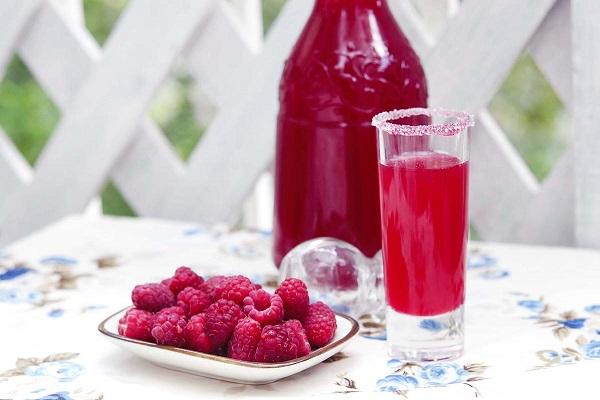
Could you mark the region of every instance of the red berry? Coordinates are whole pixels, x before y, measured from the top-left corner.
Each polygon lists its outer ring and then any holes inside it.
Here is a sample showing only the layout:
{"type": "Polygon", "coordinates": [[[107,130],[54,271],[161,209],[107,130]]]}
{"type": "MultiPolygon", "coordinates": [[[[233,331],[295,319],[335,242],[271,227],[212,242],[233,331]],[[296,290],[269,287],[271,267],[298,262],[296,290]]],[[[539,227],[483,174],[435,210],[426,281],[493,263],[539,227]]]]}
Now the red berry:
{"type": "Polygon", "coordinates": [[[155,283],[136,285],[132,292],[131,298],[133,303],[136,308],[152,312],[156,312],[166,307],[172,306],[175,302],[175,297],[167,287],[161,284],[155,283]]]}
{"type": "Polygon", "coordinates": [[[302,323],[309,341],[313,348],[318,348],[324,346],[333,338],[337,325],[335,315],[331,309],[326,304],[319,301],[309,306],[307,313],[302,323]]]}
{"type": "Polygon", "coordinates": [[[290,360],[298,357],[298,353],[297,336],[291,329],[283,324],[271,326],[270,325],[263,328],[259,342],[258,342],[255,354],[255,361],[271,363],[290,360]]]}
{"type": "Polygon", "coordinates": [[[224,283],[228,278],[224,276],[218,275],[220,276],[214,276],[206,280],[203,284],[201,288],[203,290],[207,292],[213,299],[214,301],[215,297],[215,293],[214,293],[216,288],[224,283]]]}
{"type": "Polygon", "coordinates": [[[239,320],[234,330],[228,346],[227,356],[231,358],[246,361],[254,361],[256,348],[261,337],[262,327],[256,320],[247,317],[239,320]]]}
{"type": "Polygon", "coordinates": [[[176,306],[166,307],[159,311],[159,313],[176,313],[183,317],[187,317],[187,313],[186,308],[178,305],[174,305],[176,306]]]}
{"type": "Polygon", "coordinates": [[[187,347],[193,350],[206,353],[213,353],[215,349],[206,332],[206,314],[197,314],[190,318],[185,328],[185,338],[187,347]]]}
{"type": "Polygon", "coordinates": [[[286,319],[295,319],[302,320],[307,311],[309,303],[309,297],[307,288],[302,280],[294,278],[288,278],[283,281],[275,292],[276,294],[280,296],[283,301],[286,319]]]}
{"type": "Polygon", "coordinates": [[[248,278],[240,275],[229,277],[222,281],[215,287],[214,294],[214,299],[223,299],[230,300],[241,306],[244,299],[250,292],[254,290],[254,285],[248,278]]]}
{"type": "Polygon", "coordinates": [[[177,297],[177,305],[183,308],[187,311],[187,315],[191,317],[202,312],[211,304],[212,304],[212,300],[209,294],[202,290],[191,287],[187,287],[180,292],[177,297]]]}
{"type": "Polygon", "coordinates": [[[251,318],[257,321],[262,325],[274,325],[278,323],[282,320],[284,311],[283,308],[283,302],[280,296],[276,295],[272,295],[262,289],[251,291],[248,296],[244,298],[243,305],[243,311],[251,318]]]}
{"type": "Polygon", "coordinates": [[[295,336],[296,344],[298,347],[298,357],[301,357],[307,355],[311,352],[311,347],[309,342],[305,331],[300,321],[296,320],[287,320],[283,325],[287,327],[295,336]]]}
{"type": "Polygon", "coordinates": [[[118,327],[118,333],[129,338],[152,342],[153,338],[150,332],[153,324],[154,316],[151,312],[134,308],[127,311],[123,317],[119,320],[118,327]]]}
{"type": "Polygon", "coordinates": [[[180,293],[184,288],[189,287],[200,288],[204,281],[203,278],[198,275],[188,267],[182,266],[176,270],[174,275],[169,283],[169,289],[176,295],[180,293]]]}
{"type": "Polygon", "coordinates": [[[170,287],[170,284],[172,280],[172,277],[164,279],[161,282],[161,284],[165,285],[166,287],[170,287]]]}
{"type": "Polygon", "coordinates": [[[206,310],[206,331],[209,338],[216,348],[223,346],[228,342],[234,329],[237,324],[238,320],[245,316],[238,305],[232,301],[223,299],[219,299],[218,301],[209,306],[206,310]]]}
{"type": "Polygon", "coordinates": [[[155,315],[153,326],[151,330],[151,333],[157,344],[181,347],[185,344],[185,337],[184,332],[186,325],[185,317],[176,311],[170,310],[162,310],[155,315]]]}

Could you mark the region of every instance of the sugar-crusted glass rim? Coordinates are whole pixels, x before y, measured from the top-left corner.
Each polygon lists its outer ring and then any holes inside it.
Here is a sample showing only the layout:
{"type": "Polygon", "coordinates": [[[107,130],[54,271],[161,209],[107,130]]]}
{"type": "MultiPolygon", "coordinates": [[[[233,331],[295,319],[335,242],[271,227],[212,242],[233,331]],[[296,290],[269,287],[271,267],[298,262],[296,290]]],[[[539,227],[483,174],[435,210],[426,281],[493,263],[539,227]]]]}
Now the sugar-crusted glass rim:
{"type": "Polygon", "coordinates": [[[372,118],[372,126],[391,134],[395,134],[409,136],[435,135],[440,136],[452,136],[458,134],[468,128],[474,126],[474,118],[472,114],[466,112],[460,111],[447,110],[442,108],[411,108],[407,109],[398,109],[379,113],[372,118]],[[388,121],[402,118],[413,117],[415,116],[425,116],[432,117],[436,116],[443,117],[452,118],[452,120],[443,124],[419,125],[408,125],[393,123],[388,121]]]}

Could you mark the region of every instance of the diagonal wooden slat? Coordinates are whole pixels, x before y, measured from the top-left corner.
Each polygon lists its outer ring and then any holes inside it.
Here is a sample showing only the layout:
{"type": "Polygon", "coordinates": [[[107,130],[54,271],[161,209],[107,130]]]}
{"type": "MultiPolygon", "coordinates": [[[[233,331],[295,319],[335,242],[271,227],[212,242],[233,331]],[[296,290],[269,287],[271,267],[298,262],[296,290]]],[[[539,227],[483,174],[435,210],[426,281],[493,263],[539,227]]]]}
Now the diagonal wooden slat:
{"type": "MultiPolygon", "coordinates": [[[[515,32],[511,37],[510,44],[507,48],[507,61],[503,62],[504,69],[493,68],[487,73],[495,75],[491,79],[498,83],[490,87],[486,99],[480,98],[481,102],[487,101],[499,84],[504,78],[510,67],[518,55],[522,50],[529,37],[541,21],[552,4],[552,1],[546,1],[546,2],[530,6],[528,6],[530,12],[523,12],[521,17],[514,24],[520,24],[520,28],[515,30],[515,32]]],[[[179,194],[170,199],[171,205],[167,204],[166,215],[178,215],[176,210],[185,210],[185,204],[189,204],[191,199],[199,196],[198,189],[196,189],[196,195],[191,195],[195,191],[188,185],[180,191],[176,191],[179,194]]],[[[217,219],[228,217],[230,218],[236,216],[225,215],[228,211],[234,209],[231,204],[239,204],[239,199],[233,200],[237,203],[229,203],[223,200],[224,196],[215,196],[217,200],[218,204],[214,201],[210,204],[204,204],[203,208],[206,212],[210,212],[221,207],[223,211],[208,216],[209,222],[211,217],[217,219]]],[[[505,7],[501,4],[496,6],[498,9],[494,15],[500,13],[501,17],[506,20],[511,20],[514,9],[518,6],[517,2],[513,2],[510,7],[505,7]]],[[[466,13],[472,20],[477,21],[483,11],[488,11],[483,9],[475,3],[470,3],[466,13]],[[473,11],[468,11],[470,9],[473,11]]],[[[222,181],[220,182],[212,182],[212,185],[208,185],[211,189],[220,190],[219,186],[228,188],[222,192],[227,194],[228,197],[232,193],[241,193],[241,196],[248,192],[235,191],[233,187],[222,181]]],[[[438,71],[448,70],[452,70],[451,60],[437,60],[439,66],[438,71]]],[[[480,53],[486,54],[487,48],[484,48],[484,43],[480,42],[476,47],[470,47],[473,56],[480,53]]],[[[470,23],[462,19],[451,21],[451,26],[470,23]]],[[[462,44],[460,34],[464,35],[467,33],[470,35],[474,33],[458,29],[459,34],[454,34],[459,36],[457,42],[462,44]]],[[[239,130],[248,130],[248,123],[252,124],[253,119],[249,115],[247,122],[242,128],[241,124],[239,130]]],[[[252,97],[263,98],[253,91],[249,90],[248,100],[252,97]]],[[[514,200],[521,200],[521,191],[517,187],[514,191],[517,195],[514,200]]],[[[443,51],[434,52],[432,58],[436,60],[436,57],[441,58],[440,55],[444,55],[443,51]]],[[[200,175],[193,182],[206,182],[210,178],[206,178],[202,181],[200,175]]],[[[238,152],[244,150],[233,150],[236,152],[232,156],[233,159],[239,159],[238,152]]],[[[201,210],[199,213],[193,216],[205,220],[201,210]]],[[[213,168],[218,168],[217,164],[223,164],[222,159],[212,165],[213,168]]],[[[502,28],[500,24],[494,33],[503,32],[502,28]]],[[[207,171],[212,169],[205,164],[202,170],[207,171]]],[[[480,108],[483,104],[473,104],[474,109],[480,108]]],[[[531,186],[532,179],[525,183],[525,189],[527,189],[527,185],[531,186]]],[[[233,121],[236,117],[236,113],[228,115],[233,121]]],[[[489,28],[484,25],[484,33],[489,33],[489,28]]],[[[239,134],[232,133],[233,131],[229,129],[229,134],[239,137],[239,134]]],[[[206,187],[205,185],[197,183],[197,188],[206,187]]],[[[235,179],[231,178],[231,182],[239,182],[235,179]]],[[[265,157],[270,157],[270,153],[266,153],[265,157]]],[[[225,175],[231,177],[231,171],[225,175]]],[[[432,65],[436,65],[436,61],[432,61],[432,65]]],[[[223,141],[219,141],[219,145],[223,145],[223,141]]],[[[201,146],[211,139],[208,138],[201,146]]],[[[510,171],[512,167],[510,164],[508,170],[510,171]]],[[[470,74],[474,71],[471,70],[467,72],[470,74]]],[[[477,85],[473,84],[473,90],[477,85]]],[[[256,136],[251,137],[256,140],[256,136]]],[[[450,104],[448,101],[443,103],[450,104]]],[[[471,69],[475,68],[471,65],[471,69]]],[[[270,126],[266,124],[262,126],[270,126]]],[[[210,156],[206,153],[206,157],[210,156]]],[[[237,177],[241,177],[238,173],[237,177]]],[[[193,169],[191,174],[194,174],[193,169]]],[[[274,115],[274,111],[273,113],[269,115],[274,115]]],[[[240,147],[242,149],[247,147],[240,147]]],[[[260,122],[256,122],[258,125],[260,122]]],[[[254,146],[256,149],[258,146],[254,146]]]]}
{"type": "MultiPolygon", "coordinates": [[[[308,14],[310,3],[292,0],[286,7],[271,33],[265,44],[265,52],[256,55],[256,46],[244,42],[245,32],[255,30],[223,0],[206,25],[202,24],[188,50],[191,69],[202,86],[217,102],[220,112],[193,156],[188,172],[175,156],[158,128],[147,119],[136,120],[143,100],[122,115],[133,116],[133,121],[109,123],[95,132],[105,131],[110,124],[126,138],[118,137],[115,154],[105,161],[95,154],[84,160],[80,174],[93,170],[86,162],[98,161],[100,172],[92,172],[90,180],[62,177],[74,187],[75,197],[50,196],[50,205],[37,206],[38,199],[56,190],[49,177],[42,174],[11,201],[13,205],[22,202],[31,209],[24,221],[18,213],[3,214],[3,220],[24,222],[50,220],[70,209],[77,209],[84,196],[78,192],[83,181],[88,194],[94,191],[109,171],[128,199],[141,214],[200,219],[205,222],[237,219],[241,204],[256,178],[272,158],[276,90],[282,62],[308,14]]],[[[574,219],[571,210],[576,197],[568,185],[573,186],[573,151],[568,151],[541,186],[484,107],[527,44],[540,68],[569,107],[571,84],[564,77],[571,74],[570,47],[564,38],[569,31],[570,0],[548,0],[521,4],[515,0],[489,3],[467,0],[456,17],[450,19],[439,43],[432,46],[433,38],[409,2],[391,2],[394,13],[424,61],[429,76],[432,103],[478,111],[478,124],[473,136],[472,179],[472,215],[478,229],[489,239],[572,244],[574,219]],[[561,44],[561,55],[555,51],[557,43],[561,44]],[[552,211],[553,218],[544,217],[552,211]]],[[[35,76],[70,118],[79,97],[105,61],[97,45],[81,28],[69,23],[46,1],[39,12],[32,14],[26,31],[18,31],[9,53],[15,45],[35,76]]],[[[0,147],[0,162],[9,166],[7,179],[16,187],[31,179],[31,169],[19,167],[19,155],[9,142],[0,147]]],[[[62,157],[50,157],[45,167],[58,172],[62,157]]],[[[234,2],[237,8],[256,10],[260,3],[234,2]]],[[[152,79],[142,84],[146,93],[151,93],[158,82],[152,79]]],[[[79,126],[84,126],[83,120],[94,121],[98,113],[91,112],[80,118],[79,126]]],[[[172,60],[185,44],[172,52],[165,51],[172,60]]],[[[83,158],[68,155],[66,164],[83,158]]],[[[63,191],[70,186],[62,181],[58,188],[63,191]]],[[[579,191],[585,194],[587,187],[579,184],[579,191]]],[[[578,209],[585,203],[579,194],[578,209]]],[[[1,232],[5,241],[10,229],[1,232]]],[[[115,74],[114,78],[129,79],[115,74]]],[[[140,7],[137,12],[148,13],[140,7]]]]}
{"type": "MultiPolygon", "coordinates": [[[[102,57],[101,49],[88,32],[78,24],[72,24],[71,20],[62,16],[60,10],[51,3],[44,3],[21,41],[17,50],[39,83],[62,110],[67,110],[69,104],[76,92],[86,81],[94,66],[102,57]]],[[[164,191],[184,173],[183,165],[158,127],[147,116],[137,127],[136,140],[130,146],[128,151],[119,159],[112,172],[112,177],[116,185],[139,215],[151,216],[162,199],[164,191]]]]}
{"type": "MultiPolygon", "coordinates": [[[[553,245],[575,245],[574,230],[574,211],[575,198],[574,193],[573,152],[571,148],[566,150],[544,181],[536,195],[530,202],[521,204],[524,211],[520,222],[511,233],[509,240],[525,243],[553,245]]],[[[572,109],[572,84],[571,79],[565,79],[572,75],[571,49],[570,36],[571,29],[569,0],[558,0],[548,14],[531,41],[529,48],[536,63],[546,78],[551,84],[567,109],[572,109]]]]}
{"type": "Polygon", "coordinates": [[[238,218],[239,213],[231,211],[241,209],[241,204],[251,189],[255,180],[268,164],[272,156],[274,144],[275,121],[273,117],[276,113],[278,78],[281,74],[284,62],[309,13],[311,4],[301,0],[290,0],[285,6],[271,28],[260,58],[247,67],[250,80],[244,80],[242,76],[231,76],[229,84],[237,88],[238,98],[237,102],[226,109],[222,109],[211,125],[192,155],[188,164],[188,173],[165,202],[162,215],[177,218],[189,218],[206,222],[226,221],[231,222],[238,218]]]}
{"type": "Polygon", "coordinates": [[[202,90],[210,96],[221,110],[225,111],[229,107],[236,105],[240,90],[252,77],[249,66],[254,62],[257,54],[244,38],[244,31],[243,22],[235,10],[226,2],[220,1],[215,9],[188,51],[186,59],[190,72],[201,85],[202,90]],[[205,56],[210,53],[210,57],[205,56]]]}
{"type": "Polygon", "coordinates": [[[442,105],[447,107],[477,111],[485,106],[497,91],[526,44],[553,5],[556,0],[541,0],[526,3],[520,0],[509,0],[494,2],[488,2],[476,0],[466,0],[462,6],[461,12],[450,20],[446,29],[435,46],[426,58],[425,64],[430,90],[430,102],[432,106],[442,105]]]}
{"type": "Polygon", "coordinates": [[[0,37],[0,77],[4,75],[4,70],[12,55],[19,38],[28,21],[34,14],[40,5],[40,0],[29,0],[27,1],[6,1],[0,2],[0,26],[2,30],[0,37]]]}
{"type": "Polygon", "coordinates": [[[574,231],[574,216],[573,207],[575,203],[573,171],[573,149],[569,148],[554,166],[534,198],[527,203],[506,210],[507,213],[512,213],[515,208],[519,207],[521,220],[515,224],[508,237],[502,239],[508,241],[524,243],[567,246],[575,244],[574,231]]]}
{"type": "Polygon", "coordinates": [[[4,200],[13,192],[20,189],[23,185],[31,181],[33,177],[32,169],[12,142],[7,136],[5,132],[0,127],[0,207],[2,207],[4,200]]]}
{"type": "Polygon", "coordinates": [[[572,80],[568,78],[572,75],[571,29],[571,14],[570,10],[571,6],[569,0],[557,0],[545,19],[533,37],[529,46],[532,55],[538,66],[558,95],[567,109],[570,109],[572,101],[572,80]]]}
{"type": "MultiPolygon", "coordinates": [[[[538,188],[537,181],[517,152],[507,139],[501,129],[488,112],[484,110],[478,113],[477,123],[472,136],[472,145],[470,198],[471,218],[481,235],[486,239],[505,240],[511,236],[515,220],[505,217],[506,209],[532,201],[538,188]],[[494,175],[494,179],[489,179],[490,175],[494,175]]],[[[433,38],[431,37],[408,2],[400,2],[395,4],[395,12],[400,21],[401,27],[407,32],[412,32],[410,36],[411,42],[420,54],[426,54],[433,38]]],[[[516,59],[522,46],[523,39],[515,41],[512,53],[516,59]]],[[[429,60],[425,57],[427,69],[429,60]]],[[[446,64],[445,68],[452,68],[446,64]]]]}
{"type": "Polygon", "coordinates": [[[600,2],[593,0],[573,0],[571,4],[571,11],[573,50],[573,97],[574,105],[572,114],[574,134],[575,215],[575,238],[577,246],[600,248],[600,164],[598,160],[600,148],[600,115],[597,104],[600,97],[600,43],[600,25],[597,18],[600,13],[600,2]]]}
{"type": "Polygon", "coordinates": [[[11,197],[10,202],[0,216],[0,223],[3,227],[1,241],[6,242],[64,215],[82,210],[103,184],[111,168],[133,136],[135,126],[157,87],[168,71],[174,58],[181,50],[193,32],[209,4],[187,0],[156,1],[153,7],[146,7],[143,1],[137,0],[129,6],[109,39],[102,59],[72,100],[68,112],[63,118],[36,165],[36,177],[31,184],[11,197]]]}

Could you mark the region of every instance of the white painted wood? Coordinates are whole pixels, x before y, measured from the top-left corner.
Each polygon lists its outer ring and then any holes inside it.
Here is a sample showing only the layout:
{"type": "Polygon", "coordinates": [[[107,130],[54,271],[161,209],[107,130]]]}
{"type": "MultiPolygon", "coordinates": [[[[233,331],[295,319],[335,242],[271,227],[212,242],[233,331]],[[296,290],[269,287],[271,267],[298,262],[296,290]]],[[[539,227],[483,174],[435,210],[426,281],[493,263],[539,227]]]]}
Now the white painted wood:
{"type": "MultiPolygon", "coordinates": [[[[506,209],[514,209],[514,205],[525,204],[532,201],[538,189],[538,184],[536,179],[495,121],[486,110],[480,112],[472,137],[472,146],[470,200],[471,219],[481,235],[485,238],[491,240],[510,240],[513,231],[521,219],[515,215],[507,218],[506,209]]],[[[398,2],[396,6],[396,11],[401,27],[406,32],[412,32],[410,39],[413,46],[421,54],[427,53],[432,39],[426,28],[419,24],[419,20],[408,2],[398,2]],[[399,3],[404,7],[398,7],[399,3]]],[[[516,58],[522,42],[517,40],[511,54],[516,58]]],[[[506,72],[500,71],[501,76],[506,72]]],[[[445,68],[452,68],[447,64],[445,68]]],[[[456,93],[460,93],[459,87],[456,93]]]]}
{"type": "Polygon", "coordinates": [[[515,220],[514,229],[509,236],[504,237],[501,241],[509,241],[523,243],[569,246],[575,245],[574,234],[574,209],[575,185],[573,177],[573,151],[570,147],[555,165],[534,198],[527,202],[515,204],[512,208],[505,210],[505,216],[517,211],[521,218],[521,221],[515,220]]]}
{"type": "Polygon", "coordinates": [[[435,44],[435,38],[426,25],[411,2],[405,1],[392,1],[388,3],[390,9],[401,29],[411,43],[411,45],[422,60],[427,53],[427,51],[435,44]]]}
{"type": "MultiPolygon", "coordinates": [[[[27,64],[37,80],[59,107],[65,110],[78,89],[85,83],[96,62],[101,59],[101,50],[88,31],[64,18],[58,8],[49,3],[45,3],[34,20],[29,30],[24,36],[18,48],[19,54],[27,64]]],[[[120,158],[112,172],[112,178],[119,189],[129,203],[139,215],[152,216],[164,194],[159,191],[173,183],[183,172],[183,165],[160,130],[148,117],[136,127],[140,131],[134,134],[136,139],[127,152],[120,158]]]]}
{"type": "Polygon", "coordinates": [[[105,46],[104,56],[83,86],[71,101],[68,114],[64,116],[36,165],[36,176],[33,183],[12,197],[10,204],[2,211],[0,222],[4,227],[1,240],[6,242],[62,216],[82,210],[103,184],[111,168],[132,137],[137,123],[156,88],[168,71],[172,61],[185,44],[208,6],[208,2],[196,2],[189,0],[156,1],[154,7],[148,7],[140,0],[130,4],[105,46]],[[163,24],[170,27],[165,30],[163,24]]]}
{"type": "MultiPolygon", "coordinates": [[[[196,15],[177,16],[162,0],[155,0],[162,12],[135,4],[133,23],[122,22],[108,44],[106,56],[82,26],[72,8],[79,0],[45,0],[38,12],[21,18],[26,28],[9,19],[6,37],[0,38],[0,61],[16,49],[38,80],[63,111],[63,120],[56,132],[61,138],[53,138],[37,166],[38,174],[32,181],[32,173],[14,147],[0,132],[0,204],[3,241],[71,211],[81,210],[110,175],[139,214],[199,220],[203,222],[238,221],[242,204],[258,180],[245,221],[261,227],[270,224],[272,191],[269,175],[264,173],[272,158],[277,87],[282,65],[312,6],[309,1],[290,0],[263,45],[259,0],[222,1],[213,9],[211,4],[180,0],[172,4],[196,15]],[[141,115],[167,69],[181,52],[188,57],[189,67],[199,85],[217,105],[219,113],[192,157],[187,170],[156,125],[141,115]],[[176,23],[178,34],[159,32],[157,26],[176,23]],[[140,43],[143,30],[151,30],[150,39],[158,43],[140,43]],[[8,198],[8,207],[3,208],[2,200],[8,198]]],[[[575,101],[570,78],[573,70],[570,41],[571,19],[570,0],[548,0],[526,3],[515,0],[499,2],[465,1],[457,14],[446,21],[457,10],[457,1],[414,0],[420,12],[408,1],[390,1],[390,7],[424,62],[429,80],[432,104],[471,110],[478,114],[478,125],[473,134],[471,203],[473,221],[483,238],[536,243],[573,244],[577,228],[579,244],[594,245],[593,227],[595,194],[588,182],[598,182],[596,171],[588,168],[593,148],[600,149],[592,125],[583,121],[585,133],[579,140],[579,148],[566,153],[543,183],[539,185],[485,107],[522,51],[528,47],[539,66],[567,106],[583,104],[578,111],[587,118],[598,93],[585,87],[598,60],[588,55],[598,50],[585,43],[577,56],[585,58],[575,101]],[[574,183],[573,171],[586,170],[588,175],[574,183]],[[436,44],[435,30],[447,25],[436,44]],[[419,13],[430,15],[424,22],[419,13]],[[573,208],[577,203],[577,221],[573,208]]],[[[584,24],[575,40],[589,41],[593,28],[584,24]]],[[[0,10],[21,2],[2,2],[0,10]]]]}
{"type": "Polygon", "coordinates": [[[58,6],[62,8],[66,15],[70,17],[75,23],[84,25],[85,23],[83,4],[83,0],[49,0],[55,2],[58,6]]]}
{"type": "Polygon", "coordinates": [[[555,0],[540,0],[533,2],[523,2],[519,0],[507,0],[495,2],[488,2],[476,0],[466,0],[463,4],[460,13],[452,18],[442,36],[425,60],[425,64],[430,92],[430,104],[434,106],[442,105],[447,107],[477,111],[486,105],[502,83],[527,42],[552,6],[555,0]]]}
{"type": "Polygon", "coordinates": [[[571,21],[570,0],[558,0],[552,8],[543,22],[533,37],[529,46],[532,55],[538,66],[558,95],[567,109],[571,108],[572,90],[572,76],[571,29],[571,21]]]}
{"type": "Polygon", "coordinates": [[[435,38],[439,36],[445,27],[450,13],[451,0],[411,0],[410,2],[421,16],[420,18],[427,27],[429,32],[435,38]]]}
{"type": "Polygon", "coordinates": [[[487,111],[481,111],[478,115],[471,137],[470,188],[470,213],[471,219],[481,236],[487,240],[502,241],[510,240],[515,224],[518,224],[522,216],[518,215],[518,205],[528,204],[534,197],[538,189],[538,184],[536,179],[527,167],[502,130],[487,111]]]}
{"type": "Polygon", "coordinates": [[[239,95],[247,85],[246,82],[252,80],[251,69],[256,53],[247,44],[244,39],[244,28],[238,14],[225,2],[221,2],[214,9],[206,23],[201,27],[202,31],[197,35],[187,53],[187,64],[190,72],[201,85],[201,89],[211,97],[222,111],[230,107],[236,106],[239,101],[239,95]]]}
{"type": "Polygon", "coordinates": [[[241,16],[244,28],[244,37],[247,41],[252,51],[257,52],[261,49],[263,42],[263,29],[262,6],[261,0],[233,0],[234,7],[238,9],[241,16]]]}
{"type": "Polygon", "coordinates": [[[573,54],[573,93],[574,105],[573,109],[575,188],[575,239],[578,246],[600,248],[600,165],[598,161],[600,152],[600,113],[598,107],[600,96],[600,30],[598,19],[600,15],[600,2],[592,0],[576,0],[571,3],[573,54]]]}
{"type": "Polygon", "coordinates": [[[4,205],[4,201],[8,198],[10,194],[22,188],[24,184],[29,183],[33,176],[31,168],[19,151],[0,127],[0,208],[4,205]]]}
{"type": "Polygon", "coordinates": [[[4,1],[0,2],[0,25],[1,29],[0,40],[0,79],[4,74],[4,70],[7,64],[10,60],[13,54],[14,49],[27,22],[32,16],[38,8],[40,4],[40,0],[32,0],[28,1],[4,1]]]}
{"type": "MultiPolygon", "coordinates": [[[[311,3],[300,0],[290,0],[283,9],[271,28],[260,59],[246,66],[252,79],[236,84],[238,96],[235,106],[222,110],[212,123],[205,136],[190,158],[188,173],[165,202],[164,215],[177,218],[190,218],[206,222],[226,221],[231,222],[238,220],[242,203],[252,188],[257,177],[265,169],[272,157],[274,144],[278,81],[283,67],[283,62],[289,53],[310,11],[311,3]]],[[[236,76],[231,76],[230,81],[234,80],[236,76]]]]}

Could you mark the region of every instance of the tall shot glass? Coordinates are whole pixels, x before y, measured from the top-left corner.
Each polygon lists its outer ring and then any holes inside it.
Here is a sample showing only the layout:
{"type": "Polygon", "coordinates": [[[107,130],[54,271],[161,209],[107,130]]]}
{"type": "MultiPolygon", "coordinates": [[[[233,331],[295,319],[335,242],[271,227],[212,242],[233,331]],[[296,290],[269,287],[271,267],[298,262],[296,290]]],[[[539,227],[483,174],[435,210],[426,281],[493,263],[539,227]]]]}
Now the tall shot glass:
{"type": "Polygon", "coordinates": [[[419,361],[441,360],[457,358],[462,354],[464,341],[463,310],[465,295],[465,270],[468,221],[469,128],[474,125],[473,116],[467,113],[437,109],[414,108],[380,113],[373,118],[372,124],[377,128],[378,138],[379,172],[384,277],[387,303],[386,320],[388,351],[390,355],[401,359],[419,361]]]}

